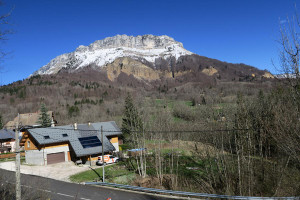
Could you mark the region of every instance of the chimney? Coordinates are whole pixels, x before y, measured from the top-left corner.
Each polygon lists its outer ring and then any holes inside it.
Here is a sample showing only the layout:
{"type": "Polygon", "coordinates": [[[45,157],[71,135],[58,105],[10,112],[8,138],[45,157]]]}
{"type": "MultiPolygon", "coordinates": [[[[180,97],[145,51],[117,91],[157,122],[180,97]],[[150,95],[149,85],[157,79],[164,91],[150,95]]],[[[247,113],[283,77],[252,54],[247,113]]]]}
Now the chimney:
{"type": "Polygon", "coordinates": [[[51,127],[55,127],[55,123],[53,117],[51,119],[51,127]]]}
{"type": "Polygon", "coordinates": [[[77,130],[77,123],[75,121],[74,126],[74,130],[77,130]]]}

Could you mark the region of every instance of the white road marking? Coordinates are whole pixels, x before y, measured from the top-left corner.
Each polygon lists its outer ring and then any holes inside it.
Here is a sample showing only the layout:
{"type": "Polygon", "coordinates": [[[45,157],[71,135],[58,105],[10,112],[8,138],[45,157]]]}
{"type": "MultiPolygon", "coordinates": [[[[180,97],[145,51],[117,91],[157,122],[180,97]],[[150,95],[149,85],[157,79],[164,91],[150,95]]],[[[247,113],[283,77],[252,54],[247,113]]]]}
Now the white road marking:
{"type": "Polygon", "coordinates": [[[85,200],[92,200],[90,199],[84,198],[80,198],[80,199],[85,200]]]}
{"type": "Polygon", "coordinates": [[[56,193],[56,194],[69,197],[74,197],[74,196],[61,193],[56,193]]]}

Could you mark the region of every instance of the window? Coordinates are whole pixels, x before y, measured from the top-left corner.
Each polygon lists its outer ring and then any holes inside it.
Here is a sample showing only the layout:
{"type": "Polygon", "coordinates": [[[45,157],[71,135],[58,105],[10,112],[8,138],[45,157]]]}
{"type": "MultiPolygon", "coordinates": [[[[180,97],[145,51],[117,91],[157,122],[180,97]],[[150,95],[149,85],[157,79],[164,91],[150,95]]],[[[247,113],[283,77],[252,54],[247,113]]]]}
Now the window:
{"type": "Polygon", "coordinates": [[[50,136],[44,136],[44,139],[50,139],[50,136]]]}
{"type": "Polygon", "coordinates": [[[95,147],[103,145],[102,144],[98,138],[97,136],[93,136],[89,137],[79,138],[79,140],[83,148],[88,148],[95,147]]]}
{"type": "Polygon", "coordinates": [[[27,147],[30,148],[30,141],[27,141],[27,147]]]}
{"type": "Polygon", "coordinates": [[[62,134],[63,137],[68,137],[68,134],[62,134]]]}

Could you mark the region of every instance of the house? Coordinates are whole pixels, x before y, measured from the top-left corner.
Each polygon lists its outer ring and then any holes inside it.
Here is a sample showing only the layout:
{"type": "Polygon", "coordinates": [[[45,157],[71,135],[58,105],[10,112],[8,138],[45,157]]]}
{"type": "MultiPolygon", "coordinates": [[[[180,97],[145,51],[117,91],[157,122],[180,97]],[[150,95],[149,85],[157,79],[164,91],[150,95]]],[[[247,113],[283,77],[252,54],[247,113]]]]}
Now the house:
{"type": "MultiPolygon", "coordinates": [[[[15,117],[13,121],[10,121],[5,124],[4,128],[13,130],[15,128],[16,124],[18,121],[19,119],[19,126],[39,126],[38,122],[40,115],[40,110],[39,112],[31,113],[20,114],[19,117],[15,117]]],[[[50,118],[54,118],[53,111],[48,111],[47,114],[48,114],[50,118]]]]}
{"type": "Polygon", "coordinates": [[[62,162],[71,161],[75,162],[80,160],[84,163],[96,162],[99,156],[102,152],[102,145],[106,154],[119,151],[119,135],[122,134],[115,122],[111,121],[109,122],[103,122],[83,124],[78,124],[45,128],[38,128],[26,129],[20,141],[20,145],[24,146],[26,163],[37,165],[44,165],[62,162]],[[101,135],[101,126],[103,129],[103,142],[101,135]]]}
{"type": "Polygon", "coordinates": [[[0,153],[4,153],[13,152],[15,151],[15,132],[11,131],[13,130],[1,129],[0,132],[0,153]]]}

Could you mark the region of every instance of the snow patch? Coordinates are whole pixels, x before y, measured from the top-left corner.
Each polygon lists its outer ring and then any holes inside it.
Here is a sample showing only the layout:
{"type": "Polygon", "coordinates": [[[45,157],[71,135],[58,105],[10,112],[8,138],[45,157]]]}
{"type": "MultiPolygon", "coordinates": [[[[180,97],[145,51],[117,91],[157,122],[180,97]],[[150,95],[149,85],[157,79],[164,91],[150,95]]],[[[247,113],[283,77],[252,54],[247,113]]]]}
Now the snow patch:
{"type": "Polygon", "coordinates": [[[34,73],[34,75],[41,74],[54,74],[63,68],[69,67],[75,69],[83,68],[91,64],[95,64],[100,67],[112,62],[116,59],[120,57],[130,57],[134,59],[142,58],[146,60],[151,63],[154,63],[156,58],[164,58],[175,57],[176,61],[180,56],[193,54],[193,53],[183,48],[182,44],[167,36],[154,36],[150,35],[140,36],[135,37],[131,36],[121,35],[123,36],[117,36],[97,41],[88,46],[80,45],[74,52],[61,55],[52,60],[48,64],[44,66],[34,73]],[[116,44],[120,46],[116,46],[116,44]]]}

